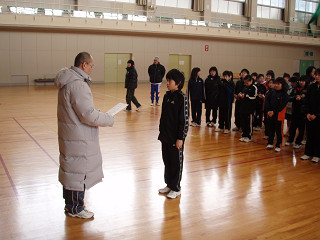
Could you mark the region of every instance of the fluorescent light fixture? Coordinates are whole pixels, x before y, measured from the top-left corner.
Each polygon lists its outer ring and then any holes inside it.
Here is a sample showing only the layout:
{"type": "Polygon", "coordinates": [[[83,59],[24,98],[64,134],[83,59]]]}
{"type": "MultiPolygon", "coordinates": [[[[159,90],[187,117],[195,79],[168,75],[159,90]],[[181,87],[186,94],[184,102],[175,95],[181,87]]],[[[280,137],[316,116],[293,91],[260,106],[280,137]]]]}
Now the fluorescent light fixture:
{"type": "Polygon", "coordinates": [[[121,20],[123,19],[123,15],[122,14],[112,13],[103,13],[103,18],[105,19],[114,20],[118,20],[116,19],[121,20]]]}
{"type": "Polygon", "coordinates": [[[56,16],[62,16],[63,10],[49,9],[45,9],[45,15],[48,15],[53,16],[51,15],[56,16]]]}
{"type": "Polygon", "coordinates": [[[23,14],[27,14],[32,15],[37,14],[37,10],[39,9],[35,8],[31,8],[17,7],[9,7],[9,8],[12,13],[23,14]]]}

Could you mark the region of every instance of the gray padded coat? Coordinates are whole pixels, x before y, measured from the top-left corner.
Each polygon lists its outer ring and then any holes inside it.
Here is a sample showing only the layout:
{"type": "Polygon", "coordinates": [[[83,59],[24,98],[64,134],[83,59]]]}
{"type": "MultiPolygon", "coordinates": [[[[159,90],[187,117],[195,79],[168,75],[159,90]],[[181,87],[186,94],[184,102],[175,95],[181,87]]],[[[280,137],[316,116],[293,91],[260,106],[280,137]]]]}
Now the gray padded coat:
{"type": "Polygon", "coordinates": [[[76,67],[60,69],[55,80],[55,85],[59,88],[57,113],[58,121],[58,135],[60,156],[59,160],[60,164],[59,171],[59,180],[66,189],[77,191],[83,191],[102,181],[103,176],[102,163],[102,158],[99,143],[99,134],[98,127],[113,126],[114,120],[110,114],[101,112],[94,107],[93,98],[88,82],[92,79],[83,71],[76,67]]]}

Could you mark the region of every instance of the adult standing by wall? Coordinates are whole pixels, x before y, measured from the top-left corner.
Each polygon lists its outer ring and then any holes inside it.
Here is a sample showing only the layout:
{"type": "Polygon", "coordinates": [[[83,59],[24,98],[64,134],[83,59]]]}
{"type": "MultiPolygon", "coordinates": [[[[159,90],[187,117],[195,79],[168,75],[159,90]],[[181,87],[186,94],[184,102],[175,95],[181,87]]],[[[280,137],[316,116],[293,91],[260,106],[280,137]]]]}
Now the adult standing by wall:
{"type": "Polygon", "coordinates": [[[151,106],[156,105],[160,106],[159,100],[161,83],[166,71],[164,66],[160,64],[158,55],[154,59],[154,63],[148,67],[148,73],[150,78],[151,88],[151,106]],[[154,97],[156,101],[155,103],[154,101],[154,97]]]}
{"type": "Polygon", "coordinates": [[[91,81],[90,75],[94,64],[92,56],[86,52],[80,52],[75,59],[74,66],[60,70],[55,80],[55,85],[59,88],[57,113],[58,121],[58,136],[60,156],[59,180],[63,186],[63,196],[65,200],[65,210],[68,215],[72,217],[85,218],[90,218],[94,216],[94,213],[84,209],[84,198],[85,190],[102,181],[103,176],[101,151],[99,145],[99,134],[98,127],[113,126],[114,120],[110,114],[101,112],[94,107],[92,93],[89,84],[91,81]]]}
{"type": "Polygon", "coordinates": [[[141,107],[141,105],[138,101],[134,95],[135,89],[137,88],[138,76],[137,72],[134,66],[134,62],[133,60],[129,60],[128,59],[126,71],[127,70],[125,81],[125,88],[127,89],[126,100],[126,101],[128,105],[126,109],[126,111],[131,111],[131,102],[133,102],[134,103],[136,107],[136,111],[140,111],[141,107]]]}

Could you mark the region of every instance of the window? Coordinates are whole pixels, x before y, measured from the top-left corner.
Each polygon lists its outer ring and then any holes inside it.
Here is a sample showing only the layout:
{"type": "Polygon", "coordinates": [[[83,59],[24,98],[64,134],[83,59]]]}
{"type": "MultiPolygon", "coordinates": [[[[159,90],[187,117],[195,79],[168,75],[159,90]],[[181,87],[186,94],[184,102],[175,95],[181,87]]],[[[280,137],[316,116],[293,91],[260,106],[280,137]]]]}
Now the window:
{"type": "Polygon", "coordinates": [[[211,11],[214,12],[224,13],[238,15],[243,15],[244,4],[245,0],[211,0],[211,11]]]}
{"type": "Polygon", "coordinates": [[[173,7],[184,8],[191,9],[192,1],[193,0],[156,0],[156,5],[160,6],[173,7]]]}
{"type": "Polygon", "coordinates": [[[260,18],[265,18],[269,19],[282,20],[285,6],[285,0],[257,0],[257,17],[260,18]]]}
{"type": "Polygon", "coordinates": [[[313,14],[316,10],[318,5],[318,1],[316,0],[296,0],[295,9],[295,21],[307,24],[310,20],[313,14]]]}

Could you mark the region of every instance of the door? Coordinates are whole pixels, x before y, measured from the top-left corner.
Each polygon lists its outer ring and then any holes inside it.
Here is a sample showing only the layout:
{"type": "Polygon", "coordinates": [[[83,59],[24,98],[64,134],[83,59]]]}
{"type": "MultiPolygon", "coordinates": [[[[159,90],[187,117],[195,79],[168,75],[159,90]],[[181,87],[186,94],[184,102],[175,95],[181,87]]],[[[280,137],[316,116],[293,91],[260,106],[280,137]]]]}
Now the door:
{"type": "Polygon", "coordinates": [[[190,77],[190,75],[191,69],[190,71],[191,63],[191,57],[190,55],[186,55],[170,54],[169,57],[169,69],[171,69],[175,68],[179,70],[184,74],[186,82],[187,81],[188,81],[190,77]]]}
{"type": "Polygon", "coordinates": [[[300,60],[300,75],[305,75],[306,73],[306,69],[310,66],[314,66],[314,60],[300,60]]]}
{"type": "Polygon", "coordinates": [[[105,83],[116,82],[124,82],[126,73],[127,61],[131,59],[131,54],[115,53],[111,53],[113,54],[105,54],[105,74],[104,79],[105,83]]]}

